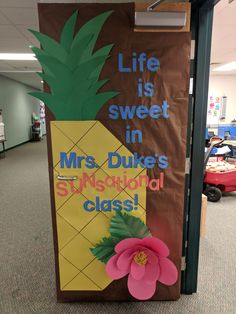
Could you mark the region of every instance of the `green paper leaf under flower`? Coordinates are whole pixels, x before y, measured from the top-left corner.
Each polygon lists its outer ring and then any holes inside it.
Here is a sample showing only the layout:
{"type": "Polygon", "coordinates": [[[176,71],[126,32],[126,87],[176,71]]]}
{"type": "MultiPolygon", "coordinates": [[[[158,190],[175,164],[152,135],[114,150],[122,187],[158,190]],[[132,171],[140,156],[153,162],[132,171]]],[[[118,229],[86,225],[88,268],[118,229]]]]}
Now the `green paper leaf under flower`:
{"type": "Polygon", "coordinates": [[[128,214],[117,211],[116,213],[111,220],[110,229],[110,233],[112,237],[119,238],[120,240],[128,238],[142,238],[146,237],[151,236],[151,234],[149,230],[145,224],[140,218],[129,215],[128,214]]]}
{"type": "Polygon", "coordinates": [[[116,245],[120,240],[112,237],[106,238],[108,237],[104,237],[101,241],[92,248],[90,249],[93,255],[99,260],[104,263],[108,263],[107,262],[115,253],[114,249],[116,245]]]}
{"type": "Polygon", "coordinates": [[[90,249],[93,255],[99,260],[105,264],[115,253],[115,246],[121,241],[127,238],[139,238],[141,239],[146,237],[151,236],[151,234],[148,228],[140,218],[117,211],[111,220],[110,227],[110,231],[111,237],[105,237],[98,243],[94,247],[90,249]]]}

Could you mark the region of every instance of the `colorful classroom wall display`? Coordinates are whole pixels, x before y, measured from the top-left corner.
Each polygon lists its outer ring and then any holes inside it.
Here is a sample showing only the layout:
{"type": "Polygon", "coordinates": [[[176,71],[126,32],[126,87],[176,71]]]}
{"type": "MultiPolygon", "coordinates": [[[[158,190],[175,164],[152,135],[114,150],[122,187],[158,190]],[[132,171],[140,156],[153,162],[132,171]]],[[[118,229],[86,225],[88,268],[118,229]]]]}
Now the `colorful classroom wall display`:
{"type": "Polygon", "coordinates": [[[48,152],[57,288],[58,299],[62,301],[78,300],[176,300],[180,294],[180,284],[185,166],[185,155],[187,120],[189,69],[190,33],[164,33],[134,32],[134,3],[121,4],[39,4],[40,32],[30,30],[41,44],[41,48],[32,48],[44,71],[39,74],[44,81],[44,91],[30,93],[45,103],[48,140],[48,152]]]}

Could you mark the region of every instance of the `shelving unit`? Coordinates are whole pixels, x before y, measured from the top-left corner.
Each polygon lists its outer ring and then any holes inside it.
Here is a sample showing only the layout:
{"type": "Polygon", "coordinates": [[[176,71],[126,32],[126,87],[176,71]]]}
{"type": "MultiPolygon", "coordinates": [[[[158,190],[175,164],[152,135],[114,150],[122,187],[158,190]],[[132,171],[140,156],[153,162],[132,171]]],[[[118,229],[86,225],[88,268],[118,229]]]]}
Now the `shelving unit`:
{"type": "Polygon", "coordinates": [[[227,139],[236,140],[236,125],[228,124],[217,124],[215,125],[207,125],[206,130],[205,138],[208,139],[213,136],[218,136],[219,137],[223,139],[223,138],[227,137],[227,139]],[[214,135],[213,134],[214,131],[214,135]]]}

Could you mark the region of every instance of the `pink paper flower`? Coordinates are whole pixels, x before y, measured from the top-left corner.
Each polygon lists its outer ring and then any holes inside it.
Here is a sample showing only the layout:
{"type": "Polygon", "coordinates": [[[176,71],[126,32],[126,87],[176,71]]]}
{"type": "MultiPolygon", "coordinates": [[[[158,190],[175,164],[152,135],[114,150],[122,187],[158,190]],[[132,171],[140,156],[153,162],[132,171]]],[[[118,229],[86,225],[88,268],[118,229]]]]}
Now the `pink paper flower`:
{"type": "Polygon", "coordinates": [[[156,282],[158,281],[167,285],[172,285],[177,281],[178,273],[175,264],[166,257],[169,255],[169,250],[165,243],[159,239],[154,237],[147,237],[142,239],[134,238],[128,238],[119,242],[115,247],[116,254],[110,258],[106,265],[106,273],[113,279],[120,279],[128,274],[128,289],[131,295],[137,299],[142,300],[146,300],[152,297],[156,290],[156,282]]]}

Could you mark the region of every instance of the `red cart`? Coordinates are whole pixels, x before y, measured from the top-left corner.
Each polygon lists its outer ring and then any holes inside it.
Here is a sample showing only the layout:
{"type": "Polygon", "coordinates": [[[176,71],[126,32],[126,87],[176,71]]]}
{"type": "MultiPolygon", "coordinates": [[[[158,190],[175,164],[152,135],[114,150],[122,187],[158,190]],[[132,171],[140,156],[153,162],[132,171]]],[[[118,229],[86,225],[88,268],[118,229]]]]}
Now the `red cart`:
{"type": "MultiPolygon", "coordinates": [[[[205,170],[204,181],[204,192],[203,192],[207,197],[209,201],[215,202],[219,201],[222,196],[222,192],[225,192],[236,191],[236,170],[221,172],[212,172],[205,170]]],[[[221,144],[225,140],[221,140],[212,138],[211,144],[206,153],[204,163],[205,169],[211,153],[211,152],[215,146],[216,147],[221,144]]]]}
{"type": "Polygon", "coordinates": [[[206,186],[204,193],[207,197],[209,201],[216,202],[221,199],[222,193],[223,191],[227,192],[236,191],[236,170],[232,170],[234,171],[218,172],[212,172],[206,171],[205,173],[204,182],[206,186]]]}

